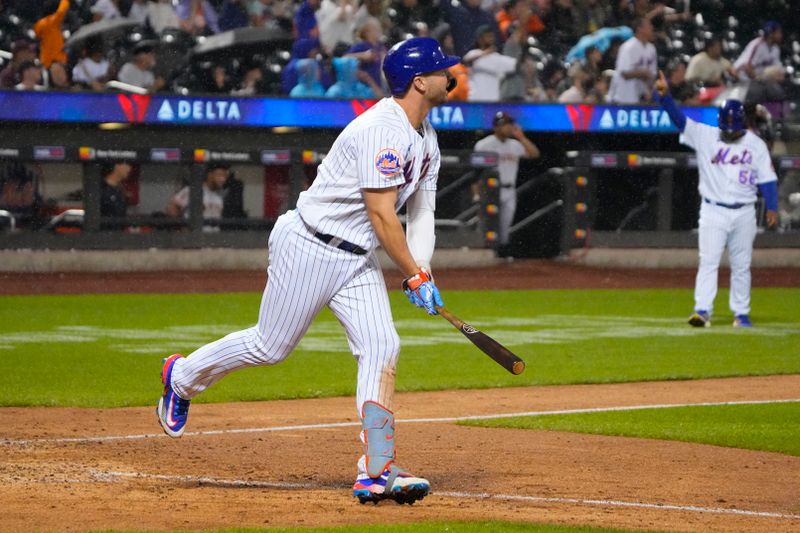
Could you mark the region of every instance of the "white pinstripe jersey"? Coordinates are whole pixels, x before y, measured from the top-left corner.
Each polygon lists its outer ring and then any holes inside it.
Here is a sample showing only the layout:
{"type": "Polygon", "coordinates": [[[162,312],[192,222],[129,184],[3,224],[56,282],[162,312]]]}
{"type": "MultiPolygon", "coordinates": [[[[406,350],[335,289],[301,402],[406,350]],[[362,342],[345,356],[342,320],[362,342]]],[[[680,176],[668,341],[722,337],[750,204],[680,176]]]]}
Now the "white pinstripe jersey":
{"type": "Polygon", "coordinates": [[[728,203],[738,203],[751,204],[756,202],[758,185],[777,180],[768,149],[764,141],[748,129],[742,138],[732,144],[721,141],[719,128],[700,123],[687,118],[686,125],[680,137],[680,142],[696,150],[699,175],[698,189],[701,195],[713,201],[728,203]]]}
{"type": "Polygon", "coordinates": [[[391,98],[384,98],[349,124],[338,137],[318,169],[317,176],[309,189],[301,193],[296,207],[306,224],[317,231],[335,236],[370,250],[378,246],[378,241],[368,217],[361,189],[398,187],[397,210],[401,208],[412,194],[419,189],[435,191],[440,162],[440,154],[436,133],[427,118],[423,121],[424,136],[420,135],[412,126],[402,108],[391,98]]]}

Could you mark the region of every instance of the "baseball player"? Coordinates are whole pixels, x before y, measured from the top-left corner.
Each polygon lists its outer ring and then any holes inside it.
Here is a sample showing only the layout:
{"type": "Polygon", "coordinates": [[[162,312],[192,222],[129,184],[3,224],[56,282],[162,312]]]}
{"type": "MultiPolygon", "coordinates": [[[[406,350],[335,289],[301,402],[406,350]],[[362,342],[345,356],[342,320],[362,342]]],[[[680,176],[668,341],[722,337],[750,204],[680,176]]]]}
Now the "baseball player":
{"type": "Polygon", "coordinates": [[[509,230],[513,221],[517,203],[516,184],[520,157],[537,158],[541,155],[538,147],[527,138],[512,116],[502,111],[496,114],[493,120],[494,133],[478,141],[474,146],[475,151],[496,152],[499,157],[498,171],[501,186],[500,195],[500,218],[498,242],[500,246],[499,250],[502,256],[506,253],[510,237],[509,230]]]}
{"type": "Polygon", "coordinates": [[[159,421],[168,436],[178,437],[184,432],[190,400],[231,372],[249,366],[278,364],[292,352],[320,310],[327,305],[345,328],[349,345],[358,363],[356,405],[362,424],[363,456],[359,459],[354,494],[361,503],[389,498],[401,503],[412,503],[429,493],[429,481],[406,472],[395,464],[394,418],[392,408],[396,365],[400,346],[375,248],[380,245],[406,277],[402,287],[412,303],[433,315],[443,302],[429,270],[434,246],[434,207],[440,156],[436,133],[426,117],[432,108],[445,102],[456,81],[446,71],[461,60],[444,54],[433,38],[413,38],[395,45],[384,58],[383,70],[392,93],[350,123],[337,138],[320,167],[311,188],[301,194],[296,208],[279,217],[269,237],[268,282],[264,291],[257,325],[210,343],[186,357],[176,354],[165,360],[162,371],[164,390],[157,409],[159,421]],[[407,203],[407,233],[403,229],[396,212],[407,203]]]}
{"type": "Polygon", "coordinates": [[[753,327],[750,318],[750,291],[751,283],[750,266],[756,229],[755,201],[760,190],[767,208],[766,218],[769,228],[777,225],[777,179],[766,143],[751,131],[746,129],[744,107],[739,100],[727,100],[718,113],[718,128],[703,124],[686,117],[675,105],[662,72],[655,85],[656,97],[681,132],[680,142],[696,150],[699,175],[698,189],[702,198],[699,222],[699,263],[695,287],[695,309],[688,322],[694,327],[709,327],[717,288],[718,269],[723,251],[727,245],[731,267],[731,273],[729,306],[734,315],[733,327],[753,327]]]}

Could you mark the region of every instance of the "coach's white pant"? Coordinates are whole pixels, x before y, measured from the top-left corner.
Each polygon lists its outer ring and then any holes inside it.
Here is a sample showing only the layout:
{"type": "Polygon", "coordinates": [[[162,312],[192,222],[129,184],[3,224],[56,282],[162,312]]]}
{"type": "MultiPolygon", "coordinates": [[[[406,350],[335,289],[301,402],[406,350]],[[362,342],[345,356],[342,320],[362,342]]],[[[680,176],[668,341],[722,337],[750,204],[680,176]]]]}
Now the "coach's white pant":
{"type": "MultiPolygon", "coordinates": [[[[372,400],[391,409],[394,386],[395,367],[399,351],[399,338],[394,327],[384,279],[376,254],[357,255],[323,243],[310,232],[296,211],[290,211],[278,219],[270,235],[268,281],[263,294],[257,325],[228,335],[201,348],[174,364],[172,385],[177,394],[189,400],[229,373],[246,367],[275,364],[284,360],[297,345],[319,312],[327,304],[345,329],[351,351],[358,361],[357,408],[360,414],[364,400],[372,400]]],[[[309,374],[315,371],[309,366],[309,374]]]]}
{"type": "Polygon", "coordinates": [[[750,313],[750,295],[751,281],[750,266],[752,258],[753,244],[757,229],[754,205],[743,206],[737,210],[702,202],[700,210],[699,229],[699,263],[695,287],[695,310],[706,310],[711,314],[718,286],[718,269],[724,249],[727,245],[731,270],[729,306],[734,315],[750,313]]]}
{"type": "Polygon", "coordinates": [[[500,190],[500,203],[498,241],[500,245],[505,245],[509,243],[510,239],[510,227],[512,226],[515,214],[517,201],[517,195],[515,187],[502,187],[500,190]]]}

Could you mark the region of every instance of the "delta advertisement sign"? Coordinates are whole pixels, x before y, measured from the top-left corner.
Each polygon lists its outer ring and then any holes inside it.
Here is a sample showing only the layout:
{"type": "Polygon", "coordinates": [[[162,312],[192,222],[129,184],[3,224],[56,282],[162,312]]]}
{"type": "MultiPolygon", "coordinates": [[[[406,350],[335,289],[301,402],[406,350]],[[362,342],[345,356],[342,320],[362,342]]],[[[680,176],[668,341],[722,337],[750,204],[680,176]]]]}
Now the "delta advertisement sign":
{"type": "MultiPolygon", "coordinates": [[[[0,93],[0,121],[47,122],[119,123],[176,126],[341,128],[375,104],[376,100],[344,100],[269,98],[236,98],[169,95],[138,95],[95,93],[48,93],[9,91],[0,93]]],[[[428,117],[435,128],[442,130],[491,130],[492,119],[498,111],[504,111],[513,115],[525,131],[615,133],[663,133],[676,131],[667,113],[657,106],[635,106],[471,103],[446,103],[432,110],[428,117]]],[[[716,125],[716,107],[691,107],[683,110],[693,120],[716,125]]]]}

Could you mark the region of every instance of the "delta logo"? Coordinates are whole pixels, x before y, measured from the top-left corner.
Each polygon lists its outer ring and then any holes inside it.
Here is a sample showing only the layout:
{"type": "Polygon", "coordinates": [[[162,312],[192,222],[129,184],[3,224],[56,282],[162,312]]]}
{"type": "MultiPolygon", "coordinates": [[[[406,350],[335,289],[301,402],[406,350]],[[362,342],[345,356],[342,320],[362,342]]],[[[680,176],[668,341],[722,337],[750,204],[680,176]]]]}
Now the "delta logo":
{"type": "Polygon", "coordinates": [[[387,148],[381,150],[375,158],[375,167],[381,175],[389,177],[394,176],[401,171],[401,159],[398,152],[392,149],[387,148]]]}
{"type": "Polygon", "coordinates": [[[568,116],[573,127],[574,131],[588,131],[594,111],[594,106],[590,105],[583,104],[579,105],[566,105],[565,108],[568,116]]]}
{"type": "Polygon", "coordinates": [[[89,147],[81,146],[83,147],[79,147],[79,160],[84,161],[94,160],[96,156],[96,152],[93,148],[89,147]]]}
{"type": "Polygon", "coordinates": [[[118,102],[125,116],[130,123],[140,123],[144,122],[145,116],[150,105],[151,95],[135,95],[118,94],[117,97],[118,102]]]}

